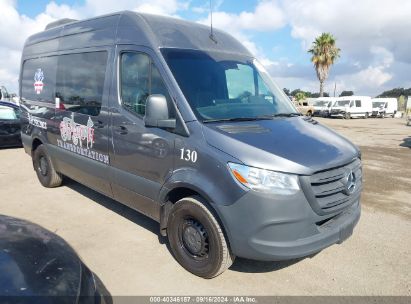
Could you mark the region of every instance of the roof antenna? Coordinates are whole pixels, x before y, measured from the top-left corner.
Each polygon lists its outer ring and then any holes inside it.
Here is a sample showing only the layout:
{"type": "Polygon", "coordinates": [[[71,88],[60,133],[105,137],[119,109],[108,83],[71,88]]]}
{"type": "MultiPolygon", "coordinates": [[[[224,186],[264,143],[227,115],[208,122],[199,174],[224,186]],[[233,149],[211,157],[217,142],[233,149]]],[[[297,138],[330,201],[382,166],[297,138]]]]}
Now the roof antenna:
{"type": "Polygon", "coordinates": [[[209,1],[210,5],[210,22],[211,20],[210,27],[210,33],[209,37],[213,42],[217,44],[217,41],[214,35],[213,28],[213,13],[212,4],[212,0],[209,1]]]}

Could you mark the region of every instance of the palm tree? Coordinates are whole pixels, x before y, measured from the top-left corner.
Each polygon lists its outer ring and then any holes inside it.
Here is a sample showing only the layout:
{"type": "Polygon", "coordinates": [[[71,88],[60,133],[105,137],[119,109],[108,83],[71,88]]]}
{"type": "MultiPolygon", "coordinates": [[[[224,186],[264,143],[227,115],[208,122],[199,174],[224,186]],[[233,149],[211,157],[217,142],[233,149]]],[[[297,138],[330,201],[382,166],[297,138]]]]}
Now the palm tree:
{"type": "Polygon", "coordinates": [[[312,45],[312,48],[307,51],[312,54],[311,62],[313,63],[320,83],[320,97],[324,96],[323,95],[324,88],[324,81],[327,79],[331,65],[333,64],[340,55],[340,49],[336,47],[336,40],[332,34],[328,33],[323,33],[316,38],[312,45]]]}

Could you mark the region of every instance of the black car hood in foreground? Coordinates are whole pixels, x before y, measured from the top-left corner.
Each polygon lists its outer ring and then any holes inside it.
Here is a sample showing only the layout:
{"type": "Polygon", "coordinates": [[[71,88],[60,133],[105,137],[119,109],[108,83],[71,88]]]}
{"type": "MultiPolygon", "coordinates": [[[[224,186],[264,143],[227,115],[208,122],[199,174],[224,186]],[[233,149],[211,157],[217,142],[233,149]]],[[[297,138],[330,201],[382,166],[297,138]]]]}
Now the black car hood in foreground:
{"type": "Polygon", "coordinates": [[[236,158],[247,165],[271,170],[307,175],[322,170],[345,164],[358,156],[359,150],[350,142],[335,132],[313,120],[305,117],[294,117],[290,118],[275,118],[271,120],[261,120],[255,121],[210,123],[204,124],[203,130],[206,141],[212,146],[236,158]],[[226,136],[218,135],[217,132],[226,136]]]}
{"type": "Polygon", "coordinates": [[[77,298],[81,290],[80,285],[86,282],[81,282],[85,267],[71,247],[61,238],[39,226],[26,221],[0,215],[0,297],[7,300],[7,296],[21,297],[19,303],[26,296],[30,303],[77,303],[77,298]],[[41,296],[41,299],[32,298],[32,296],[41,296]]]}

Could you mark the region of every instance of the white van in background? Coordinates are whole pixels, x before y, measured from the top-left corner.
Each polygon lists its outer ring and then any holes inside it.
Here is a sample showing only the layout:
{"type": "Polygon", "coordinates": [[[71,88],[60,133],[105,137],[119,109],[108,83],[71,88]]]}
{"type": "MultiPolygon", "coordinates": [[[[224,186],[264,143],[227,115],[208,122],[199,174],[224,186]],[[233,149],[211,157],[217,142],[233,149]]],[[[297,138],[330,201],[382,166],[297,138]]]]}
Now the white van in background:
{"type": "Polygon", "coordinates": [[[331,109],[330,117],[340,117],[348,119],[356,117],[368,118],[372,113],[372,104],[371,97],[367,96],[348,96],[344,97],[339,97],[334,104],[331,109]]]}
{"type": "Polygon", "coordinates": [[[373,110],[372,111],[372,116],[374,117],[378,117],[385,118],[383,117],[389,116],[394,117],[398,109],[398,105],[397,100],[396,98],[373,98],[372,101],[373,110]]]}
{"type": "Polygon", "coordinates": [[[315,99],[312,104],[314,108],[314,111],[313,116],[328,117],[330,113],[330,110],[332,106],[337,99],[336,97],[320,97],[316,99],[315,99]]]}

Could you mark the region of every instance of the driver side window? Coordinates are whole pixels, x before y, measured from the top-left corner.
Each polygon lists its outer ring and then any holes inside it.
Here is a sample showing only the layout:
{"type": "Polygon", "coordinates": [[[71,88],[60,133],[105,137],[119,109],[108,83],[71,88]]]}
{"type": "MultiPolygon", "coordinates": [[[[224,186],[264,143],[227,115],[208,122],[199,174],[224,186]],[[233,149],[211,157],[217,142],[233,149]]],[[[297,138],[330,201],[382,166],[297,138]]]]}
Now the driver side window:
{"type": "Polygon", "coordinates": [[[172,106],[170,96],[161,76],[158,70],[148,55],[136,52],[126,52],[121,55],[120,78],[120,94],[123,107],[132,112],[140,116],[144,117],[147,97],[152,94],[160,94],[166,97],[169,107],[170,117],[174,117],[173,113],[174,109],[172,106]]]}

